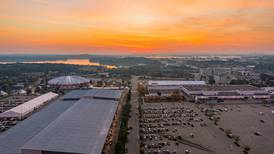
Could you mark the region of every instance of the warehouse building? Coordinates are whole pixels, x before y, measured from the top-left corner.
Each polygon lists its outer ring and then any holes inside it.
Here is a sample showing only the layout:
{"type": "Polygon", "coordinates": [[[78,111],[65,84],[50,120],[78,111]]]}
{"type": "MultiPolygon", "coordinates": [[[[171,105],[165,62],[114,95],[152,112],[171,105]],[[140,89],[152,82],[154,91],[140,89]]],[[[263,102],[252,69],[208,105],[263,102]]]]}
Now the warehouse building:
{"type": "Polygon", "coordinates": [[[2,134],[0,134],[0,153],[7,154],[65,154],[99,154],[103,151],[107,137],[117,110],[122,91],[118,90],[90,89],[92,90],[75,90],[56,100],[47,106],[2,134]]]}
{"type": "Polygon", "coordinates": [[[269,99],[271,96],[269,92],[271,88],[263,89],[250,85],[208,85],[203,81],[184,81],[162,80],[149,80],[147,86],[148,93],[145,98],[149,98],[157,96],[164,97],[171,96],[175,93],[183,96],[186,100],[200,102],[198,101],[213,100],[231,100],[260,99],[269,99]]]}
{"type": "Polygon", "coordinates": [[[0,114],[0,118],[23,118],[27,116],[30,113],[41,106],[52,100],[57,97],[58,97],[58,94],[52,92],[48,92],[48,93],[42,95],[24,103],[15,107],[0,114]]]}
{"type": "Polygon", "coordinates": [[[191,101],[195,101],[197,102],[203,100],[234,100],[253,99],[267,99],[271,98],[267,91],[264,90],[254,86],[248,85],[186,85],[182,87],[182,92],[187,99],[191,101]]]}
{"type": "Polygon", "coordinates": [[[190,85],[204,85],[206,84],[205,81],[192,81],[176,80],[149,80],[148,83],[149,86],[175,86],[190,85]]]}
{"type": "Polygon", "coordinates": [[[181,88],[185,85],[205,85],[207,84],[203,81],[190,81],[172,80],[149,80],[148,82],[147,89],[149,94],[147,95],[150,96],[169,96],[173,93],[176,92],[176,93],[181,91],[181,88]]]}

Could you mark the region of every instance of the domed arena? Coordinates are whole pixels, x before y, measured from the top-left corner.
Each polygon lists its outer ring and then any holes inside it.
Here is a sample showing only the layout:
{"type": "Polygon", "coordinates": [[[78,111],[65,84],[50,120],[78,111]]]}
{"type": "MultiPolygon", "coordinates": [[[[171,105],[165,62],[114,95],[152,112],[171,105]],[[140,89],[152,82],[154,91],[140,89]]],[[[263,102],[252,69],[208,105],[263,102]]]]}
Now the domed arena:
{"type": "Polygon", "coordinates": [[[50,87],[54,87],[62,89],[75,89],[79,88],[88,87],[90,82],[90,80],[89,79],[78,76],[60,76],[62,77],[58,77],[53,79],[49,81],[48,82],[48,83],[50,87]]]}

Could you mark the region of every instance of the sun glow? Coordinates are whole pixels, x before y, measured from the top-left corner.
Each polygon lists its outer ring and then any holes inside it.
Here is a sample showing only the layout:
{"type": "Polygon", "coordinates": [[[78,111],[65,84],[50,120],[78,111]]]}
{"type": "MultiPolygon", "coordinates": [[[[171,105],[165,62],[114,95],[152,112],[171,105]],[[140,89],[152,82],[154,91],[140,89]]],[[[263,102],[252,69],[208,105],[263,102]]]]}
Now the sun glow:
{"type": "Polygon", "coordinates": [[[0,1],[0,52],[50,52],[55,53],[72,52],[95,53],[106,52],[110,54],[115,53],[153,53],[172,52],[176,53],[189,52],[199,52],[204,51],[208,52],[217,51],[227,52],[236,51],[260,51],[271,52],[274,48],[274,16],[273,12],[274,6],[274,1],[266,1],[262,2],[255,0],[251,0],[244,3],[234,0],[225,0],[221,1],[209,0],[185,0],[187,1],[173,0],[168,1],[164,0],[137,0],[139,1],[131,0],[96,0],[92,1],[86,0],[73,0],[69,1],[61,0],[57,1],[39,0],[32,0],[26,1],[18,0],[0,1]]]}
{"type": "Polygon", "coordinates": [[[156,20],[156,17],[148,15],[142,15],[138,14],[136,15],[132,15],[131,18],[132,19],[134,24],[137,26],[142,26],[144,27],[152,25],[156,20]]]}

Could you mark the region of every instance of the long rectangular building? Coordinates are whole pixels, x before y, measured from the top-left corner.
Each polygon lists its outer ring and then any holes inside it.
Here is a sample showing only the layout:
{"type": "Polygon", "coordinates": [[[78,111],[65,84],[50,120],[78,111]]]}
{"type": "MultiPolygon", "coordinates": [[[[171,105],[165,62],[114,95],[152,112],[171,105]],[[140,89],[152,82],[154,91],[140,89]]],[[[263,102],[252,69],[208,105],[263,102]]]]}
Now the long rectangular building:
{"type": "Polygon", "coordinates": [[[110,100],[88,99],[85,98],[80,100],[76,103],[69,109],[50,124],[37,135],[25,144],[22,148],[22,154],[41,153],[45,154],[49,154],[55,152],[75,153],[88,154],[100,154],[102,150],[110,127],[118,104],[118,102],[110,100]]]}
{"type": "Polygon", "coordinates": [[[105,142],[113,120],[121,95],[121,91],[111,90],[106,91],[102,89],[101,93],[105,94],[107,93],[106,97],[100,96],[95,98],[91,95],[93,90],[79,90],[73,91],[56,101],[51,103],[40,111],[34,114],[27,119],[0,135],[0,153],[3,154],[75,154],[100,154],[104,148],[105,142]]]}
{"type": "Polygon", "coordinates": [[[190,85],[204,85],[206,84],[205,81],[193,81],[177,80],[149,80],[148,83],[149,86],[175,86],[190,85]]]}
{"type": "Polygon", "coordinates": [[[33,99],[22,104],[4,112],[0,114],[0,117],[23,117],[35,110],[37,108],[57,97],[58,97],[58,94],[51,92],[47,92],[49,93],[44,94],[33,99]]]}
{"type": "Polygon", "coordinates": [[[182,91],[188,100],[193,100],[197,101],[202,100],[216,100],[235,99],[266,99],[270,98],[270,96],[267,91],[261,89],[257,87],[249,85],[186,85],[182,87],[182,91]]]}
{"type": "Polygon", "coordinates": [[[45,128],[52,122],[56,119],[63,113],[67,110],[74,104],[77,102],[73,101],[64,101],[60,99],[58,99],[42,109],[38,112],[35,113],[23,121],[18,123],[18,124],[4,132],[3,131],[0,135],[0,154],[21,154],[21,147],[27,142],[35,136],[42,130],[45,128]]]}
{"type": "Polygon", "coordinates": [[[269,99],[271,96],[268,92],[267,90],[263,89],[250,85],[208,85],[203,81],[188,81],[162,80],[150,80],[147,85],[148,95],[146,95],[147,98],[156,96],[172,96],[172,94],[176,93],[181,94],[185,98],[190,101],[211,100],[227,100],[225,99],[233,100],[238,99],[236,100],[243,99],[269,99]]]}
{"type": "Polygon", "coordinates": [[[189,85],[205,85],[207,84],[203,81],[193,81],[175,80],[149,80],[148,83],[147,87],[149,95],[150,96],[159,96],[157,95],[165,96],[169,96],[173,93],[175,92],[179,92],[181,90],[182,86],[189,85]]]}

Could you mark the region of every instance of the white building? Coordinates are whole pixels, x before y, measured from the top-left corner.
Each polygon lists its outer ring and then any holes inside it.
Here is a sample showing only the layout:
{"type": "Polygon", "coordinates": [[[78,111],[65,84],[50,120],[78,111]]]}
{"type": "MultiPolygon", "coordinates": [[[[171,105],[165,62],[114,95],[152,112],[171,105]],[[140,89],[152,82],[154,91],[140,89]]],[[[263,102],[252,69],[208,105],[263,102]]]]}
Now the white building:
{"type": "Polygon", "coordinates": [[[149,86],[175,86],[190,85],[204,85],[206,84],[205,81],[191,81],[175,80],[149,80],[148,83],[149,86]]]}
{"type": "Polygon", "coordinates": [[[7,96],[8,94],[8,93],[4,91],[0,91],[0,96],[7,96]]]}
{"type": "Polygon", "coordinates": [[[245,99],[267,99],[271,98],[267,91],[261,89],[257,87],[249,85],[217,85],[211,86],[207,85],[195,86],[191,86],[187,85],[182,87],[182,91],[184,95],[189,99],[187,100],[193,100],[197,101],[202,100],[223,100],[228,99],[226,100],[245,99]]]}
{"type": "Polygon", "coordinates": [[[159,96],[157,95],[165,96],[169,96],[173,93],[176,92],[180,92],[182,87],[182,86],[187,85],[205,85],[207,84],[203,81],[192,81],[174,80],[150,80],[149,79],[147,88],[149,93],[149,96],[159,96]]]}
{"type": "Polygon", "coordinates": [[[17,118],[23,117],[30,113],[44,104],[57,97],[58,95],[58,94],[51,92],[44,94],[33,99],[15,107],[0,114],[0,117],[19,117],[17,118]]]}

